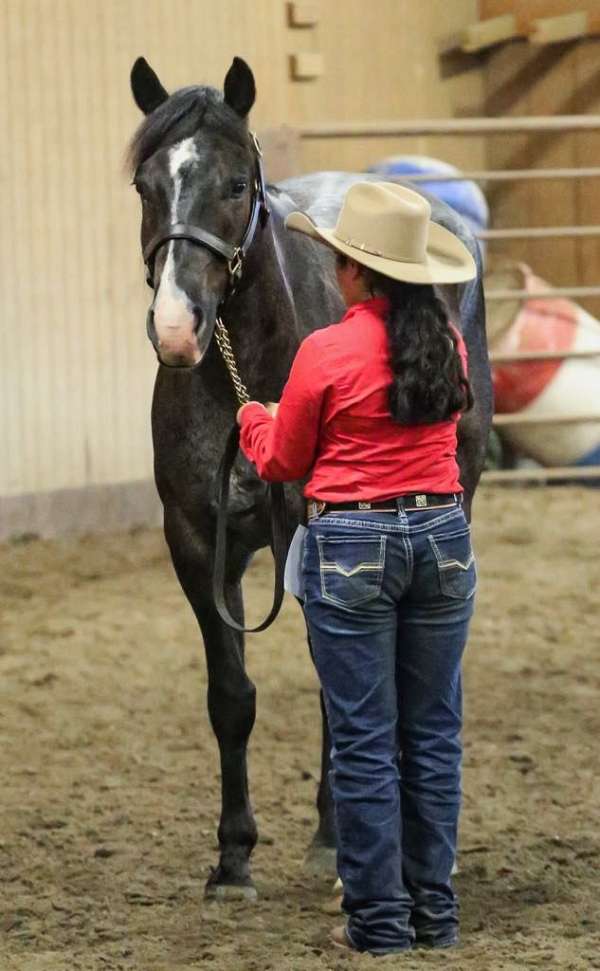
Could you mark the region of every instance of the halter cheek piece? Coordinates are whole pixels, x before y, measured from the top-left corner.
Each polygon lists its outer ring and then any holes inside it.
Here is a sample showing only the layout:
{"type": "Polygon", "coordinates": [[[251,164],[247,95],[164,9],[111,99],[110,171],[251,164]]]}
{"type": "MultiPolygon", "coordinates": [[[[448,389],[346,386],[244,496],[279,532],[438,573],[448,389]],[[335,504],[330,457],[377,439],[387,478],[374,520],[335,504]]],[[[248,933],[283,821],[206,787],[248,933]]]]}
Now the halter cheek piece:
{"type": "Polygon", "coordinates": [[[243,239],[237,246],[223,240],[204,229],[183,223],[171,224],[165,232],[159,232],[153,237],[143,251],[143,256],[147,271],[146,280],[149,286],[153,289],[155,254],[166,243],[172,240],[186,240],[207,249],[227,262],[229,274],[229,284],[221,303],[221,307],[234,293],[242,276],[245,258],[253,241],[258,224],[265,225],[269,216],[262,160],[262,153],[258,139],[254,132],[249,132],[250,138],[255,156],[255,176],[251,212],[243,239]]]}

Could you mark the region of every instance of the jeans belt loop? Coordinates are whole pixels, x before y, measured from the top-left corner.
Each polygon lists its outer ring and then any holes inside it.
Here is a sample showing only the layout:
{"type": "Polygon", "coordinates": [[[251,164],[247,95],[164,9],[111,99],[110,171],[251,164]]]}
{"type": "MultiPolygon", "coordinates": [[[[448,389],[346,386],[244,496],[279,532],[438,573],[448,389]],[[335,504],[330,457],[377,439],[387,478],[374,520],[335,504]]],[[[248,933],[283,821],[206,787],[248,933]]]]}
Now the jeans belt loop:
{"type": "Polygon", "coordinates": [[[324,511],[326,507],[326,502],[318,500],[309,500],[307,504],[307,517],[309,521],[319,517],[324,511]]]}

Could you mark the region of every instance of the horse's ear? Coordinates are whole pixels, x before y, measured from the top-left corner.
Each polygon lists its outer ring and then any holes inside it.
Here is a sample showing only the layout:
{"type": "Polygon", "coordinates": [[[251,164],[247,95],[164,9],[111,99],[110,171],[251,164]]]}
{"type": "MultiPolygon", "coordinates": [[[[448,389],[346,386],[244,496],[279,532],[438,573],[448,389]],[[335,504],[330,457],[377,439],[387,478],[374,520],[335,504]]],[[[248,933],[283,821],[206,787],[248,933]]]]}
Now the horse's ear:
{"type": "Polygon", "coordinates": [[[240,117],[245,118],[252,107],[256,96],[256,88],[253,74],[250,68],[244,60],[238,57],[234,57],[232,64],[227,73],[224,83],[224,100],[240,117]]]}
{"type": "Polygon", "coordinates": [[[148,115],[168,99],[169,95],[162,85],[154,71],[143,57],[138,57],[131,70],[131,87],[134,99],[137,105],[144,114],[148,115]]]}

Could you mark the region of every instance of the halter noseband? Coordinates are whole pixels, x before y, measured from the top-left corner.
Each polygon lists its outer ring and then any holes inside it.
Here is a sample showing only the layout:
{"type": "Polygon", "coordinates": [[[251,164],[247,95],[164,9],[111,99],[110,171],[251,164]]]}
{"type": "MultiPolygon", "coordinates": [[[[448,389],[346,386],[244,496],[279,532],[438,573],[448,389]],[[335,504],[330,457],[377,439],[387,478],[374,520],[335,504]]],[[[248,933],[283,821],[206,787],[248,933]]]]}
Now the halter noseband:
{"type": "Polygon", "coordinates": [[[149,286],[153,289],[154,267],[156,253],[167,242],[173,240],[186,240],[203,247],[227,261],[229,274],[229,284],[221,305],[233,294],[241,278],[246,256],[254,238],[258,223],[264,226],[269,216],[262,160],[262,153],[258,139],[254,132],[250,132],[250,138],[256,159],[254,188],[251,211],[247,227],[242,240],[237,246],[223,240],[204,229],[183,223],[172,223],[164,233],[160,232],[153,237],[143,251],[143,256],[147,271],[146,279],[149,286]]]}

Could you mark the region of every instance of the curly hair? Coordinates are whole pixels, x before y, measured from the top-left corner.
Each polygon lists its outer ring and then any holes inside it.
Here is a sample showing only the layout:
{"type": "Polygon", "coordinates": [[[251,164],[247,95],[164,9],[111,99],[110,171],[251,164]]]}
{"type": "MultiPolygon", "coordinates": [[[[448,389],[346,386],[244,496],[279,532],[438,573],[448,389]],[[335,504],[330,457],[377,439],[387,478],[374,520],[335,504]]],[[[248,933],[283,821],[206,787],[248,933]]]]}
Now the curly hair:
{"type": "MultiPolygon", "coordinates": [[[[449,321],[444,305],[436,294],[433,286],[400,282],[361,266],[366,284],[373,295],[378,292],[390,300],[390,309],[386,319],[393,379],[389,389],[389,405],[392,418],[399,423],[407,425],[432,424],[450,419],[455,413],[469,410],[473,404],[473,396],[457,346],[457,336],[449,321]]],[[[346,258],[338,254],[339,264],[346,258]]]]}

